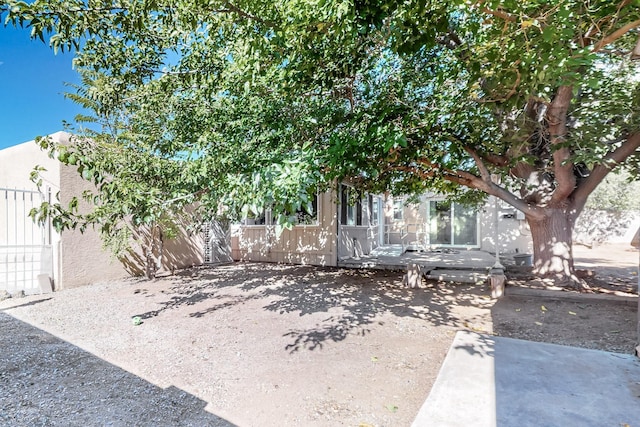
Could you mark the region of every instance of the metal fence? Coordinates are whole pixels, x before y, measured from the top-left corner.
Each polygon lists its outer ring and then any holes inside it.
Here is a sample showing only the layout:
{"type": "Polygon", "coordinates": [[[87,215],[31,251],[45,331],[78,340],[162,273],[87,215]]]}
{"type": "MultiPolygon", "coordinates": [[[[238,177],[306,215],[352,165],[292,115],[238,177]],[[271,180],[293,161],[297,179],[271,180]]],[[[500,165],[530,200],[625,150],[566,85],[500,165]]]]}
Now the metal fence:
{"type": "Polygon", "coordinates": [[[34,223],[29,216],[31,209],[38,207],[44,201],[50,201],[50,196],[37,191],[0,188],[0,291],[5,291],[11,294],[22,292],[26,294],[43,292],[51,289],[51,281],[53,277],[53,252],[51,244],[51,228],[49,224],[41,225],[34,223]]]}

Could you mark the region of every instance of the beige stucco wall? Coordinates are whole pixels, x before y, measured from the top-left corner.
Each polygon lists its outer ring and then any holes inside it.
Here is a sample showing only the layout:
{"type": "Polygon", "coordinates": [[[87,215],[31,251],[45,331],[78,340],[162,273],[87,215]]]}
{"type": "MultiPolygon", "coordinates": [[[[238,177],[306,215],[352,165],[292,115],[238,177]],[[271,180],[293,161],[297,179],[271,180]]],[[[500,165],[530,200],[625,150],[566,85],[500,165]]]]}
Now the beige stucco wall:
{"type": "MultiPolygon", "coordinates": [[[[88,228],[84,233],[72,230],[65,230],[61,236],[53,232],[47,242],[51,244],[53,251],[53,277],[55,289],[70,288],[126,276],[130,274],[140,274],[144,271],[141,262],[144,258],[140,247],[134,245],[133,251],[122,262],[114,258],[109,251],[104,249],[98,232],[88,228]]],[[[59,201],[65,207],[74,196],[81,198],[83,190],[93,190],[93,185],[81,178],[75,168],[62,165],[57,159],[49,157],[33,140],[0,151],[0,187],[33,190],[37,190],[36,185],[30,181],[30,173],[36,165],[45,167],[46,171],[41,173],[44,182],[43,188],[50,189],[52,201],[59,195],[59,201]]],[[[185,267],[203,264],[203,241],[200,233],[193,233],[184,223],[177,238],[165,241],[163,263],[164,270],[169,271],[185,267]]],[[[68,144],[71,136],[65,132],[58,132],[49,136],[60,144],[68,144]]],[[[26,209],[24,213],[24,224],[32,224],[26,209]]],[[[16,244],[29,244],[33,243],[23,240],[16,242],[8,242],[16,244]]],[[[7,222],[0,211],[0,223],[7,222]]],[[[91,208],[82,201],[84,211],[91,208]]],[[[33,206],[39,205],[41,201],[35,201],[33,206]]],[[[145,231],[141,230],[141,236],[145,236],[145,231]]]]}
{"type": "MultiPolygon", "coordinates": [[[[123,269],[109,262],[109,256],[101,250],[101,243],[95,232],[89,230],[85,235],[72,231],[65,231],[62,236],[54,232],[50,243],[54,253],[53,272],[54,290],[68,288],[126,275],[123,269]]],[[[42,166],[47,170],[40,173],[45,188],[50,188],[52,203],[58,195],[63,203],[68,203],[73,195],[80,195],[86,184],[78,175],[75,169],[64,166],[55,158],[50,158],[47,152],[41,149],[33,140],[0,151],[0,186],[4,187],[37,190],[36,185],[30,181],[30,174],[35,166],[42,166]]],[[[70,135],[64,132],[58,132],[48,136],[59,143],[68,144],[70,135]]]]}
{"type": "Polygon", "coordinates": [[[319,220],[316,225],[301,225],[295,226],[290,230],[284,230],[278,236],[274,226],[256,225],[231,225],[231,245],[233,260],[251,261],[278,262],[297,264],[306,264],[328,266],[335,266],[337,262],[336,246],[337,218],[334,191],[319,194],[318,200],[319,220]]]}
{"type": "MultiPolygon", "coordinates": [[[[60,248],[61,270],[61,288],[71,288],[103,281],[124,277],[128,275],[121,263],[113,258],[108,251],[102,248],[102,242],[97,231],[90,228],[83,233],[77,230],[63,230],[60,248]]],[[[92,184],[82,179],[75,167],[61,165],[60,174],[60,202],[62,206],[68,206],[73,197],[78,197],[81,201],[80,207],[81,211],[87,212],[90,208],[81,198],[83,191],[94,189],[92,184]]]]}
{"type": "MultiPolygon", "coordinates": [[[[144,275],[144,252],[139,244],[133,243],[131,251],[120,260],[114,258],[110,251],[104,248],[98,231],[90,228],[83,233],[76,230],[63,231],[60,251],[61,255],[61,267],[62,287],[71,288],[106,280],[119,278],[131,275],[144,275]]],[[[201,265],[203,261],[203,240],[200,234],[191,231],[187,224],[183,224],[178,235],[174,239],[164,239],[163,264],[163,271],[167,272],[196,265],[201,265]]],[[[74,167],[62,166],[60,174],[61,189],[60,194],[60,201],[63,206],[68,204],[74,196],[80,198],[83,191],[94,189],[92,184],[82,179],[74,167]]],[[[142,242],[148,235],[148,230],[140,229],[137,233],[137,238],[142,242]]],[[[91,209],[85,202],[81,202],[81,210],[91,209]]]]}

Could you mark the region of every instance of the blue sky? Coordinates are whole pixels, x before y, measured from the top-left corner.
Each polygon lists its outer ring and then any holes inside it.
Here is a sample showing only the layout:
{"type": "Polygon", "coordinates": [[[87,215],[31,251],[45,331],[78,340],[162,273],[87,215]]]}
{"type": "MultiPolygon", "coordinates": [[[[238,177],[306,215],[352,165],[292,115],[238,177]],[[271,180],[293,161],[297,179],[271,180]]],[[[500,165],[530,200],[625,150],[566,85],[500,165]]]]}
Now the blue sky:
{"type": "Polygon", "coordinates": [[[80,107],[64,97],[63,93],[72,90],[64,86],[64,82],[76,83],[80,80],[72,67],[73,54],[67,53],[54,55],[53,51],[44,43],[39,40],[30,40],[28,29],[16,29],[11,26],[0,27],[0,149],[34,139],[36,136],[49,134],[63,129],[62,120],[73,122],[74,116],[81,111],[80,107]]]}

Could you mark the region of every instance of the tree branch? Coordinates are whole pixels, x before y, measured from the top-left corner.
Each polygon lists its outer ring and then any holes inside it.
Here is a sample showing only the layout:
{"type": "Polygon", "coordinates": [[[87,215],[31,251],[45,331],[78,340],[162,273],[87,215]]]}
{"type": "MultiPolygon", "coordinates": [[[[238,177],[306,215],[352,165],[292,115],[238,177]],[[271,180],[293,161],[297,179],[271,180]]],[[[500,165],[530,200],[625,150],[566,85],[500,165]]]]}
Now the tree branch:
{"type": "Polygon", "coordinates": [[[510,22],[516,22],[517,20],[518,19],[514,16],[508,13],[501,10],[493,10],[486,7],[484,7],[483,9],[482,7],[482,12],[489,14],[510,22]]]}
{"type": "MultiPolygon", "coordinates": [[[[490,195],[497,197],[529,216],[535,219],[540,220],[544,218],[544,213],[542,209],[528,204],[523,199],[519,198],[504,188],[494,183],[490,179],[486,183],[483,179],[465,171],[459,170],[453,171],[449,170],[441,171],[444,179],[473,189],[477,189],[485,192],[490,195]]],[[[410,173],[414,173],[424,179],[433,177],[436,173],[427,171],[415,166],[403,166],[400,165],[392,167],[392,169],[410,173]]],[[[426,164],[430,163],[427,159],[426,164]]]]}
{"type": "Polygon", "coordinates": [[[548,128],[550,136],[550,142],[553,152],[554,173],[555,179],[558,184],[551,198],[550,203],[552,205],[560,204],[575,190],[576,180],[573,171],[573,164],[570,160],[571,156],[571,152],[569,148],[562,145],[565,143],[567,131],[566,122],[568,110],[572,97],[572,86],[560,86],[557,92],[549,107],[547,114],[548,128]]]}
{"type": "Polygon", "coordinates": [[[491,183],[491,175],[484,162],[476,151],[469,147],[465,146],[464,148],[471,156],[474,160],[479,170],[482,180],[486,183],[491,183]]]}
{"type": "Polygon", "coordinates": [[[597,43],[594,47],[593,51],[597,52],[603,49],[604,47],[620,38],[621,37],[631,30],[635,28],[640,27],[640,19],[635,21],[634,21],[627,24],[622,27],[604,38],[597,43]]]}
{"type": "Polygon", "coordinates": [[[624,162],[626,159],[635,154],[640,146],[640,133],[636,133],[631,135],[618,147],[605,156],[602,162],[595,166],[588,178],[580,183],[572,195],[572,213],[577,218],[584,206],[589,196],[608,174],[620,164],[624,162]]]}
{"type": "Polygon", "coordinates": [[[276,22],[269,20],[261,18],[245,11],[236,6],[229,2],[225,2],[224,4],[227,9],[225,10],[218,10],[215,12],[233,12],[243,17],[266,25],[270,27],[274,28],[278,26],[276,22]]]}
{"type": "Polygon", "coordinates": [[[510,161],[508,157],[506,156],[491,153],[489,154],[483,154],[482,157],[484,161],[489,163],[495,166],[498,166],[503,167],[508,165],[510,161]]]}
{"type": "Polygon", "coordinates": [[[536,220],[542,220],[545,215],[542,208],[531,205],[511,192],[496,184],[491,183],[492,188],[491,192],[487,191],[487,193],[501,199],[522,212],[536,220]]]}

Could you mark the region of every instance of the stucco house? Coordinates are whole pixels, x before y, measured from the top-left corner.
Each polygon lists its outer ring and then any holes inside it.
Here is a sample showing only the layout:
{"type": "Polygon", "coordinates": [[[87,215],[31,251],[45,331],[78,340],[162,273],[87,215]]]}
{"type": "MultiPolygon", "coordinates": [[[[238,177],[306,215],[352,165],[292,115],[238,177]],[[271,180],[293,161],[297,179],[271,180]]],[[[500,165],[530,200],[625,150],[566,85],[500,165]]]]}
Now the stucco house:
{"type": "MultiPolygon", "coordinates": [[[[140,262],[144,257],[140,256],[139,248],[134,248],[128,257],[120,260],[116,259],[103,247],[98,233],[91,228],[82,233],[75,231],[65,231],[60,234],[49,224],[42,226],[34,223],[28,216],[30,210],[45,201],[55,202],[57,197],[63,205],[68,204],[72,197],[81,195],[84,190],[92,188],[90,184],[79,176],[75,168],[64,165],[54,158],[50,158],[33,140],[0,150],[0,291],[34,293],[70,288],[140,273],[142,269],[140,262]],[[36,164],[46,169],[41,175],[43,179],[43,192],[39,192],[37,187],[30,179],[30,174],[36,164]]],[[[178,255],[164,257],[164,266],[167,270],[202,264],[203,260],[203,236],[186,234],[165,243],[165,252],[178,255]]],[[[64,132],[59,132],[49,136],[59,143],[68,144],[70,135],[64,132]]]]}
{"type": "MultiPolygon", "coordinates": [[[[417,204],[406,204],[404,199],[386,195],[366,195],[353,204],[349,185],[342,185],[336,190],[318,193],[313,201],[314,212],[297,214],[298,223],[291,228],[278,233],[268,210],[262,217],[249,219],[232,225],[228,234],[214,223],[205,227],[202,234],[186,233],[165,243],[164,269],[172,270],[190,266],[231,260],[277,262],[326,266],[349,265],[350,260],[374,255],[378,252],[401,254],[407,251],[424,251],[439,248],[451,248],[506,253],[531,253],[531,240],[523,214],[492,198],[480,209],[469,209],[434,195],[425,194],[417,204]]],[[[142,272],[140,250],[136,247],[128,258],[116,260],[103,247],[98,234],[95,230],[57,232],[49,225],[36,225],[28,216],[30,210],[45,201],[54,202],[58,198],[63,205],[89,188],[90,184],[81,179],[74,168],[63,165],[31,141],[0,150],[0,282],[0,291],[32,293],[79,286],[142,272]],[[43,166],[44,191],[40,193],[29,177],[35,165],[43,166]]],[[[59,132],[49,136],[62,144],[69,143],[70,134],[59,132]]]]}
{"type": "Polygon", "coordinates": [[[481,209],[471,209],[448,201],[434,194],[424,194],[418,203],[407,204],[404,199],[386,195],[366,195],[355,204],[349,204],[351,187],[342,184],[337,191],[318,193],[314,203],[315,213],[289,230],[285,230],[278,234],[268,211],[263,217],[231,225],[231,253],[234,260],[245,260],[333,266],[347,265],[349,260],[374,255],[378,252],[402,254],[407,251],[424,251],[436,249],[453,248],[460,250],[481,250],[495,253],[496,249],[503,253],[529,253],[533,250],[530,233],[523,214],[502,202],[491,198],[481,209]]]}

